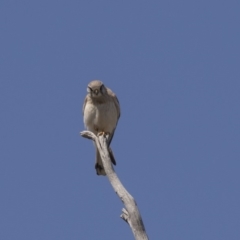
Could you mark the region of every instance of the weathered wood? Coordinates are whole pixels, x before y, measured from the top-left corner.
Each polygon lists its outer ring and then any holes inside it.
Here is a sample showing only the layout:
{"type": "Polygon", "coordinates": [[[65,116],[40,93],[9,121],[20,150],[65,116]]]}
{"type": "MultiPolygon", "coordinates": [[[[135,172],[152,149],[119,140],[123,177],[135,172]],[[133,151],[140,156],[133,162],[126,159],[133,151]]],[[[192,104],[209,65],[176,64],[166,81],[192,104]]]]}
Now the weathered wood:
{"type": "Polygon", "coordinates": [[[101,156],[104,168],[107,176],[114,190],[125,206],[122,210],[121,218],[128,223],[131,229],[136,240],[148,240],[148,238],[144,226],[142,219],[135,200],[134,199],[125,188],[119,179],[112,166],[107,145],[107,138],[103,136],[98,136],[89,131],[84,131],[80,133],[83,137],[94,140],[101,156]]]}

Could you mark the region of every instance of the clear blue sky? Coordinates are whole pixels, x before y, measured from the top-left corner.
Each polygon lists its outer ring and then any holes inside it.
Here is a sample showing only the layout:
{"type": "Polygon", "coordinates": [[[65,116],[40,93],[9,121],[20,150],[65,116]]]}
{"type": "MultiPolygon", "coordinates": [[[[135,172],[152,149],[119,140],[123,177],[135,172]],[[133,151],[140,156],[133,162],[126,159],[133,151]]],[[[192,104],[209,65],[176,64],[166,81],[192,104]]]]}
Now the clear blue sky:
{"type": "Polygon", "coordinates": [[[183,240],[240,240],[240,131],[240,1],[225,1],[168,1],[58,1],[54,0],[32,1],[0,0],[0,133],[0,240],[26,240],[133,239],[130,229],[126,223],[120,219],[122,205],[105,177],[97,177],[94,168],[94,149],[91,142],[78,135],[84,129],[81,110],[88,82],[94,79],[100,79],[117,94],[121,105],[122,114],[112,144],[117,161],[116,171],[124,184],[137,201],[150,239],[183,240]]]}

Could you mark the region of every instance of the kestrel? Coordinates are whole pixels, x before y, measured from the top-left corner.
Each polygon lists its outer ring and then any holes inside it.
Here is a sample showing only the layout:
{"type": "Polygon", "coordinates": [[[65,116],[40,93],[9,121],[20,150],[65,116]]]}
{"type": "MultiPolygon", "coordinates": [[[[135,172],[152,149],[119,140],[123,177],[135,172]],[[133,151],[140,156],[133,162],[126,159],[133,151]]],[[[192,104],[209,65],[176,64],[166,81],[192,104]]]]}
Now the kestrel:
{"type": "MultiPolygon", "coordinates": [[[[96,135],[103,134],[108,134],[108,140],[109,152],[112,163],[116,166],[116,162],[112,151],[110,147],[110,144],[114,135],[115,130],[120,116],[120,107],[119,102],[116,95],[112,91],[112,90],[104,86],[102,82],[98,80],[94,80],[89,83],[87,87],[87,91],[88,93],[85,99],[83,106],[83,115],[84,123],[87,129],[92,132],[96,135]]],[[[97,175],[106,175],[105,170],[104,170],[101,157],[95,143],[94,143],[96,151],[96,162],[95,167],[97,175]]]]}

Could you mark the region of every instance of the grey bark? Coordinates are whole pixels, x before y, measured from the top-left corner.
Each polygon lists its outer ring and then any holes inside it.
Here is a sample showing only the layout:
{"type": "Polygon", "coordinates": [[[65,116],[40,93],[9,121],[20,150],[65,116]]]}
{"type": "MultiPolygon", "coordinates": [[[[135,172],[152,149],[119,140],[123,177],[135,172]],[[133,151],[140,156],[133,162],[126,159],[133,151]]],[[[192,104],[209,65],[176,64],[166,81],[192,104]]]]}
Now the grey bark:
{"type": "Polygon", "coordinates": [[[84,138],[92,139],[96,144],[102,159],[103,165],[107,176],[114,190],[125,206],[122,210],[121,218],[128,223],[131,229],[136,240],[148,240],[148,236],[147,236],[143,222],[135,200],[125,188],[119,179],[112,166],[108,150],[107,143],[107,138],[103,136],[98,136],[89,131],[84,131],[80,133],[84,138]]]}

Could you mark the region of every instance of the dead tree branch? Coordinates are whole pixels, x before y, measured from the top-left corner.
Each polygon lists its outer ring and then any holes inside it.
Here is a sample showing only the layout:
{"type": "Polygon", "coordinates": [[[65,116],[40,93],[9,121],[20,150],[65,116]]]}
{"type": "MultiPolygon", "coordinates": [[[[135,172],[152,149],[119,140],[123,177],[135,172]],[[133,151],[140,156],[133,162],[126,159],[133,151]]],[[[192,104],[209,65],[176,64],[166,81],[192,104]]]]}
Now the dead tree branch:
{"type": "Polygon", "coordinates": [[[90,131],[84,131],[80,133],[82,137],[94,140],[96,144],[102,159],[103,165],[107,176],[114,190],[125,206],[122,210],[121,218],[128,223],[131,229],[136,240],[148,240],[148,238],[144,226],[142,219],[135,200],[129,193],[122,184],[114,170],[112,166],[107,145],[107,139],[103,136],[98,137],[90,131]]]}

